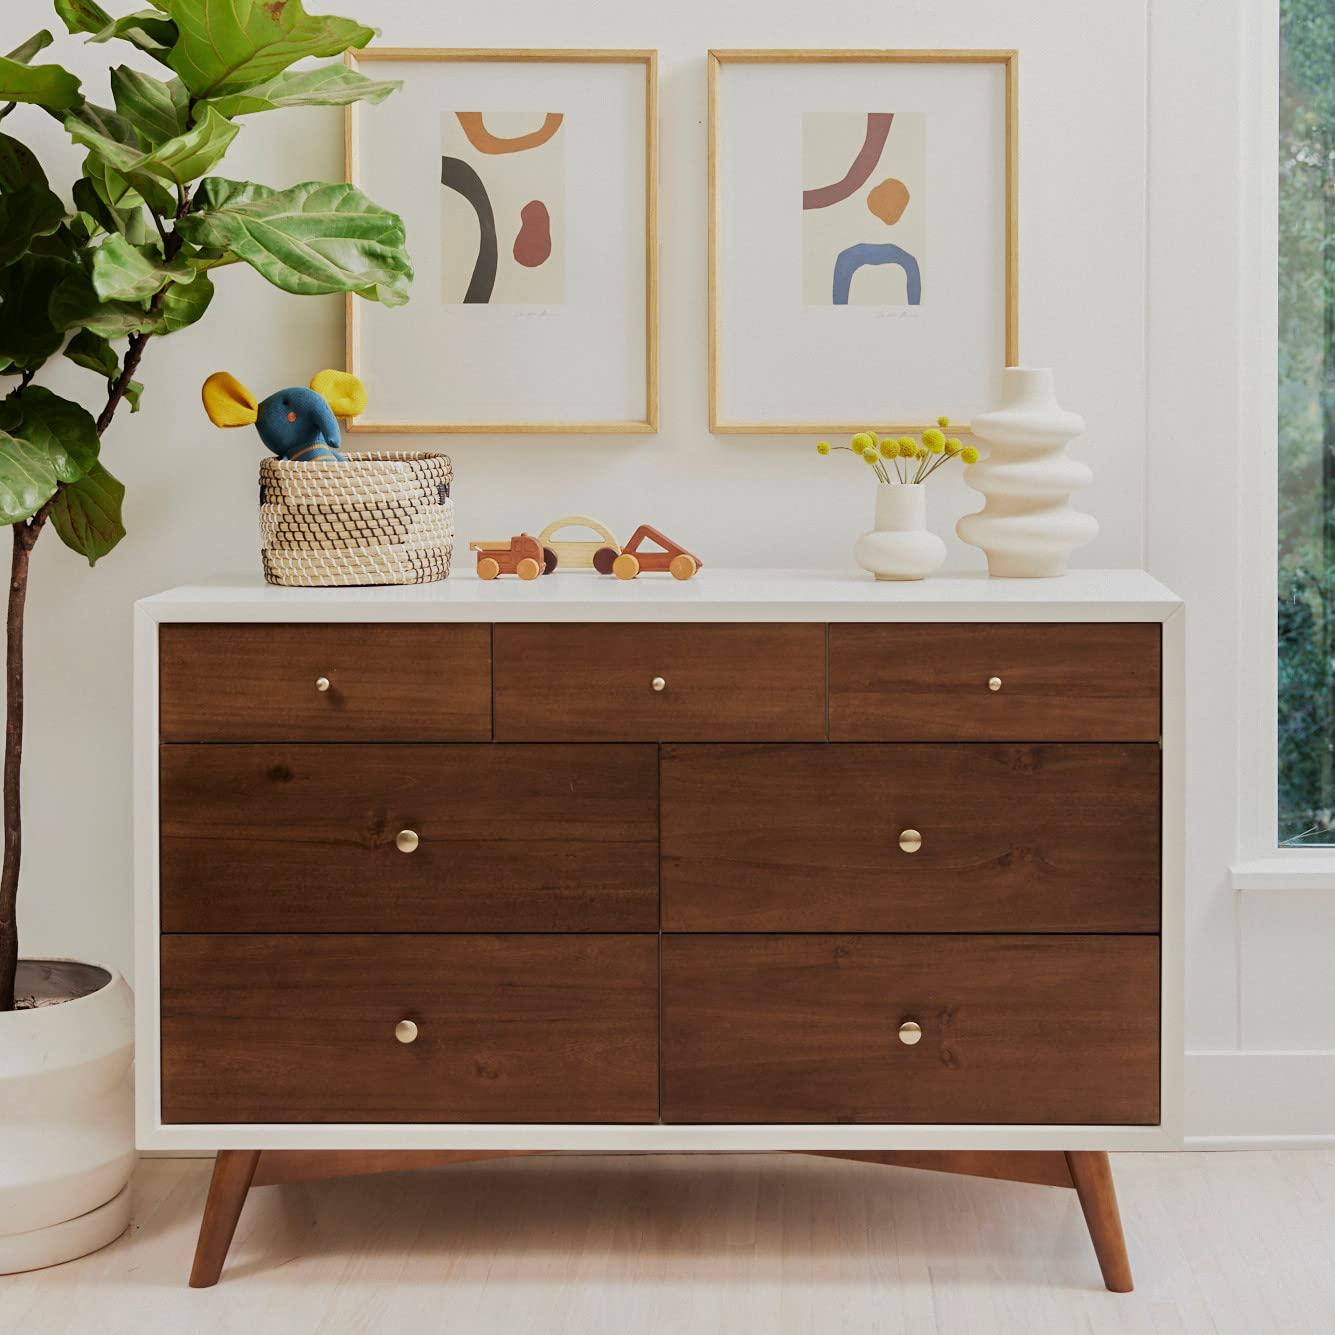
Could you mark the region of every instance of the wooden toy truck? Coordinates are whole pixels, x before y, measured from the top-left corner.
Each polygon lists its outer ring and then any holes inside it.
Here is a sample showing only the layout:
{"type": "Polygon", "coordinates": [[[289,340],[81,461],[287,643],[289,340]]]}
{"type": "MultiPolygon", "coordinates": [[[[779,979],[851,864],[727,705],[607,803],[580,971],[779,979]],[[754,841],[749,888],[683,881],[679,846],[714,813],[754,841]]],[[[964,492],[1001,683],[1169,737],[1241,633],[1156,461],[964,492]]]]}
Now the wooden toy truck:
{"type": "Polygon", "coordinates": [[[601,574],[612,574],[620,580],[632,580],[643,572],[653,573],[668,572],[677,580],[689,580],[703,564],[699,558],[658,530],[648,525],[641,525],[619,553],[612,547],[601,548],[593,555],[593,566],[601,574]],[[653,542],[663,550],[639,550],[646,540],[653,542]]]}
{"type": "Polygon", "coordinates": [[[492,580],[503,574],[515,574],[522,580],[533,580],[555,568],[555,556],[535,538],[525,532],[508,540],[482,541],[469,542],[469,549],[477,552],[476,571],[479,579],[492,580]]]}

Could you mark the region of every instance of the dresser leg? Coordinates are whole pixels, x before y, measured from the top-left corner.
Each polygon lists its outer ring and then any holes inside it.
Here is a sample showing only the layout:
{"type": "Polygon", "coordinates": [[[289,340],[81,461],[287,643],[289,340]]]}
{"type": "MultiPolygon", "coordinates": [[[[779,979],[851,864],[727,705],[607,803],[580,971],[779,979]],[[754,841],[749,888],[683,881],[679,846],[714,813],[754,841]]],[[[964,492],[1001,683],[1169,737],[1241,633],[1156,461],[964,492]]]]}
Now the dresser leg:
{"type": "Polygon", "coordinates": [[[192,1288],[210,1287],[217,1283],[260,1158],[260,1151],[218,1151],[202,1220],[189,1283],[192,1288]]]}
{"type": "Polygon", "coordinates": [[[1071,1177],[1079,1198],[1107,1290],[1119,1293],[1131,1292],[1134,1286],[1109,1159],[1106,1152],[1076,1151],[1065,1153],[1071,1177]]]}

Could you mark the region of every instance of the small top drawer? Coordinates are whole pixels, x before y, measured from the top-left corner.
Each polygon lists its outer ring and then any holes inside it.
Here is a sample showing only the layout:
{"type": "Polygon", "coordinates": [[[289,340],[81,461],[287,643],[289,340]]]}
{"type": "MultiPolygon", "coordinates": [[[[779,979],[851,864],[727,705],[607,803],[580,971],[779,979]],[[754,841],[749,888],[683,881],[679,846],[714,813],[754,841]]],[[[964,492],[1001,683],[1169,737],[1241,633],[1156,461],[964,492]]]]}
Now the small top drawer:
{"type": "Polygon", "coordinates": [[[829,627],[829,729],[831,741],[1156,741],[1160,735],[1160,627],[1156,624],[840,624],[829,627]]]}
{"type": "Polygon", "coordinates": [[[486,741],[491,737],[490,627],[485,625],[167,624],[160,627],[160,736],[165,741],[486,741]]]}
{"type": "Polygon", "coordinates": [[[526,624],[494,627],[496,740],[511,741],[660,741],[821,740],[825,734],[825,627],[818,624],[526,624]]]}

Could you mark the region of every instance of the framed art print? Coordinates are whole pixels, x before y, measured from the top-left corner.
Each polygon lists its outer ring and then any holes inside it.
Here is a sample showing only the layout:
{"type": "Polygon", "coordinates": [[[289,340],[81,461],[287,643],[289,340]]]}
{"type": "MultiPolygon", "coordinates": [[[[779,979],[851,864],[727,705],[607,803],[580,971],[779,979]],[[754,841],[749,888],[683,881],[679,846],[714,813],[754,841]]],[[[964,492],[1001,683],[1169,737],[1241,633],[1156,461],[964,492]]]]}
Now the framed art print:
{"type": "Polygon", "coordinates": [[[355,104],[347,109],[347,179],[403,216],[416,273],[409,305],[396,309],[347,300],[347,367],[366,384],[373,417],[353,422],[352,430],[384,432],[627,433],[657,430],[656,52],[620,50],[426,50],[374,48],[348,55],[355,68],[374,62],[375,78],[401,81],[401,91],[377,105],[355,104]]]}
{"type": "Polygon", "coordinates": [[[711,50],[709,60],[709,428],[716,433],[760,434],[919,430],[942,412],[963,419],[996,401],[1002,368],[1018,362],[1017,56],[1014,51],[711,50]]]}

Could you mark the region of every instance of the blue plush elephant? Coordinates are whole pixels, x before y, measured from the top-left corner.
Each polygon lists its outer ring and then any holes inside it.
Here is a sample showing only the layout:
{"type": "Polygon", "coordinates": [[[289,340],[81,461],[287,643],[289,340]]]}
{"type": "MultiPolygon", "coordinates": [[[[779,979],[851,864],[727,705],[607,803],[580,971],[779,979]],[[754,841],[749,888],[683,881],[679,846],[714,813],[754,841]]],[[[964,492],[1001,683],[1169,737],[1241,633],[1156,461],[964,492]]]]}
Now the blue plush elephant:
{"type": "Polygon", "coordinates": [[[292,387],[280,390],[259,402],[243,384],[227,372],[216,372],[203,383],[202,396],[206,412],[216,427],[230,428],[254,424],[265,447],[285,461],[344,461],[338,417],[354,417],[365,409],[367,397],[364,387],[355,376],[327,369],[314,376],[309,387],[292,387]]]}

